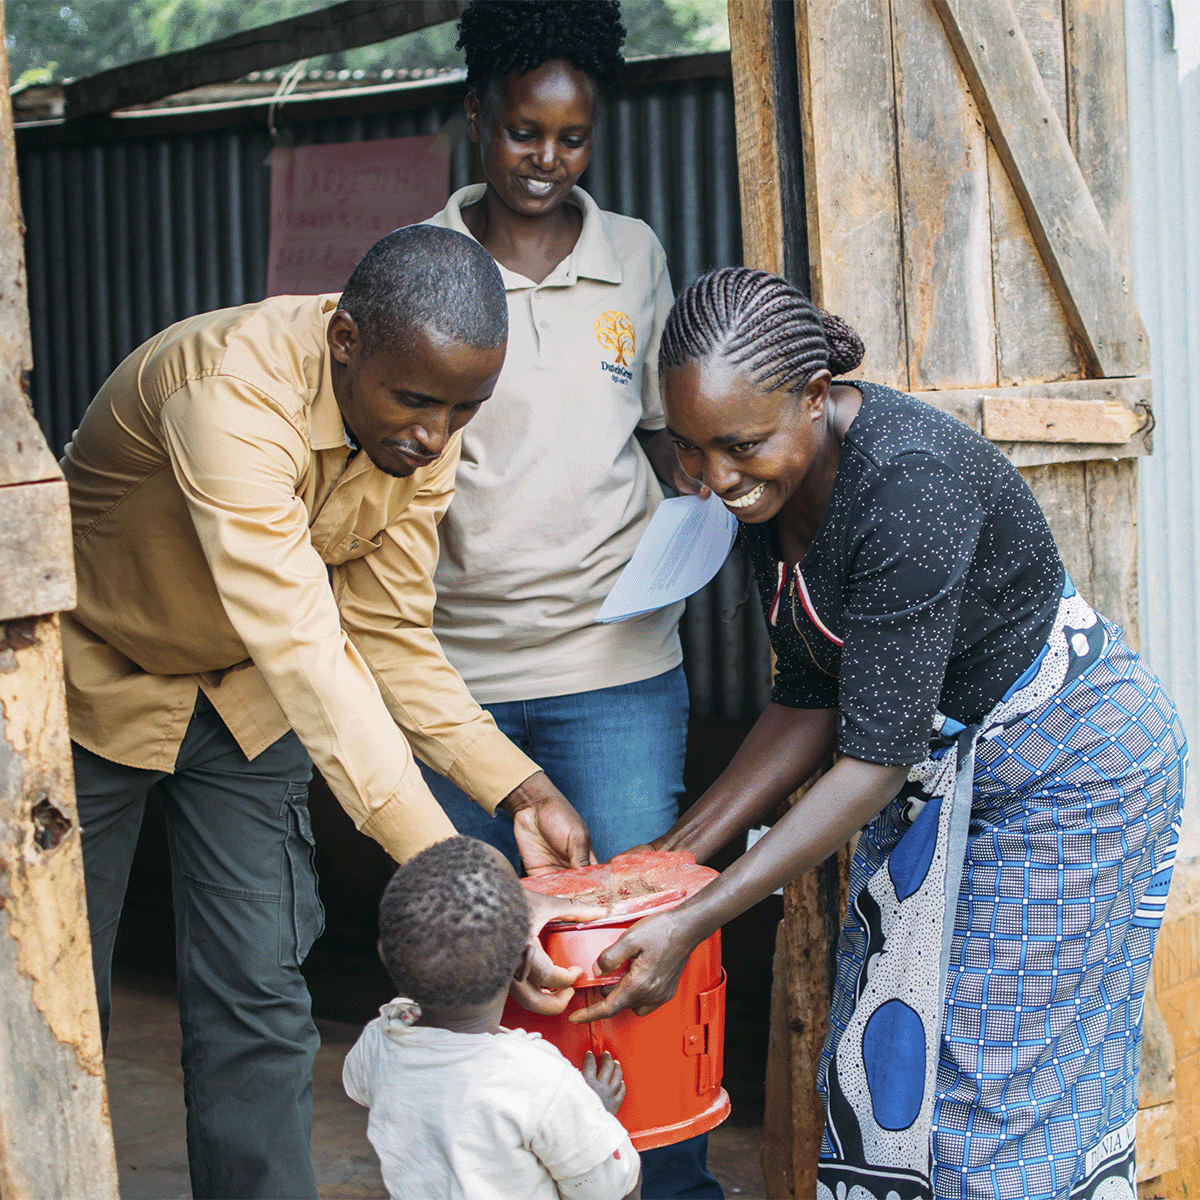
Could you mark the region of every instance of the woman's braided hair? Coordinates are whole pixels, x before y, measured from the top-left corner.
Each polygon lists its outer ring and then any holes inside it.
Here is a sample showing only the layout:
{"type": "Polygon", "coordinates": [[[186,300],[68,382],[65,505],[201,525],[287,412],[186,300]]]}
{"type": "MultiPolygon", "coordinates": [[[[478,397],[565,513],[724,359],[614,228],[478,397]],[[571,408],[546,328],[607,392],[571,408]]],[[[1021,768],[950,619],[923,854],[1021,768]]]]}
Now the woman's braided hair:
{"type": "Polygon", "coordinates": [[[459,22],[457,48],[464,50],[468,73],[467,82],[481,97],[491,77],[528,73],[549,61],[563,59],[594,79],[603,88],[612,84],[624,62],[620,50],[627,32],[622,24],[619,0],[472,0],[459,22]]]}
{"type": "Polygon", "coordinates": [[[730,267],[709,272],[692,283],[677,297],[666,321],[659,349],[659,372],[718,354],[733,365],[747,365],[755,383],[799,393],[814,372],[826,367],[833,376],[843,375],[860,365],[865,351],[860,337],[843,319],[816,307],[797,289],[779,277],[748,267],[730,267]]]}

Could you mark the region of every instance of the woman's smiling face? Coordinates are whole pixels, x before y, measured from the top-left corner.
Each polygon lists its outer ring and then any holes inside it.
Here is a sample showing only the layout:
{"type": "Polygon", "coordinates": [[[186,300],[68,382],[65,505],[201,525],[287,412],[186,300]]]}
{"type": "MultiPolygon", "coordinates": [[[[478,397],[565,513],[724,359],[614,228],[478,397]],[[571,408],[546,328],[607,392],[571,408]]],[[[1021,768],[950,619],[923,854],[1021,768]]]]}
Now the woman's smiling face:
{"type": "Polygon", "coordinates": [[[592,151],[592,132],[598,89],[593,78],[564,60],[550,60],[528,74],[497,77],[489,81],[482,101],[474,91],[467,96],[466,107],[470,136],[480,146],[485,175],[492,190],[506,206],[521,216],[537,217],[553,211],[563,202],[589,163],[592,151]]]}
{"type": "Polygon", "coordinates": [[[661,387],[668,426],[684,470],[710,487],[741,522],[760,523],[769,520],[802,491],[805,479],[819,456],[830,377],[827,370],[816,371],[799,394],[765,388],[755,383],[744,368],[729,364],[719,356],[710,356],[664,372],[661,387]]]}

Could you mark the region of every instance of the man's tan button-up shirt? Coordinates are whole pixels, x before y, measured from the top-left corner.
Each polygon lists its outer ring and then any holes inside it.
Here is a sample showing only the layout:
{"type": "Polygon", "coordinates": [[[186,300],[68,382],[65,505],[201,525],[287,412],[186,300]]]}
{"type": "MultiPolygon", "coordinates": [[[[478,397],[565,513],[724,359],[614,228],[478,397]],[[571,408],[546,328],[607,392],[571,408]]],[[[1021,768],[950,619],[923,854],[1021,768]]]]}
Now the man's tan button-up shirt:
{"type": "Polygon", "coordinates": [[[398,860],[455,831],[423,782],[409,747],[488,810],[540,768],[508,740],[472,699],[431,633],[438,523],[452,496],[461,440],[456,437],[437,462],[405,479],[389,477],[348,447],[332,386],[325,333],[337,296],[278,298],[180,321],[134,352],[109,378],[88,410],[61,463],[70,488],[79,600],[73,616],[64,617],[64,655],[72,738],[101,757],[132,766],[171,772],[200,687],[251,759],[292,727],[356,824],[398,860]]]}

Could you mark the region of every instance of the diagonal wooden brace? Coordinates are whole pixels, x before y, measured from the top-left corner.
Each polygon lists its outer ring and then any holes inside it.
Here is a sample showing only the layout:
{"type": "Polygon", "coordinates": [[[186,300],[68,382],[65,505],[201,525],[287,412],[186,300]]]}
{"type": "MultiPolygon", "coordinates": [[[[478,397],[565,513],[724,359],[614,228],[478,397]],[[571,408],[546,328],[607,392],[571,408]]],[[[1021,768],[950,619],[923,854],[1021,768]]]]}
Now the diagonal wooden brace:
{"type": "Polygon", "coordinates": [[[1103,377],[1149,375],[1149,350],[1146,335],[1106,229],[1045,86],[1010,0],[932,0],[967,80],[986,127],[1022,205],[1034,239],[1071,328],[1091,362],[1092,372],[1103,377]]]}

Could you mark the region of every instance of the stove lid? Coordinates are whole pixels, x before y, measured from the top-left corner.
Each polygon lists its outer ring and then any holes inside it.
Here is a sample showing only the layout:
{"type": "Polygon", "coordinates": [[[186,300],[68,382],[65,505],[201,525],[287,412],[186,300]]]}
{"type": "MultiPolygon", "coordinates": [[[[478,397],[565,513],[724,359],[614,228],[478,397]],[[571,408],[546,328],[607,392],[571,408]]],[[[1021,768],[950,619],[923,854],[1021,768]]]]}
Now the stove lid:
{"type": "Polygon", "coordinates": [[[631,923],[645,916],[672,908],[699,890],[718,875],[717,871],[697,863],[691,852],[639,851],[616,856],[607,863],[544,874],[520,880],[524,887],[545,894],[609,908],[607,916],[583,925],[571,922],[551,922],[554,928],[589,928],[631,923]]]}

